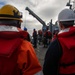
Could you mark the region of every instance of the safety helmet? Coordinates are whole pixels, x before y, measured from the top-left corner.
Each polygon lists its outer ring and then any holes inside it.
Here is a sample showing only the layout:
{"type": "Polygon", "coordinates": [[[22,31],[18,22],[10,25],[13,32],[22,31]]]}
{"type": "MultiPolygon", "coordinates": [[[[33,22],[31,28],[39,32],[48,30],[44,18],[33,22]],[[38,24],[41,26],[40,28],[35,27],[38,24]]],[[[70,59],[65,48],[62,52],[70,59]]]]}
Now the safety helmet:
{"type": "Polygon", "coordinates": [[[27,29],[28,28],[24,27],[24,30],[27,31],[27,29]]]}
{"type": "Polygon", "coordinates": [[[7,5],[3,6],[0,10],[0,19],[9,19],[18,20],[22,22],[21,17],[22,19],[22,15],[20,11],[19,13],[19,10],[15,7],[11,5],[7,5]]]}
{"type": "Polygon", "coordinates": [[[69,9],[65,9],[61,11],[58,16],[58,21],[74,21],[75,19],[75,14],[73,10],[69,9]]]}
{"type": "Polygon", "coordinates": [[[35,28],[32,30],[37,30],[35,28]]]}

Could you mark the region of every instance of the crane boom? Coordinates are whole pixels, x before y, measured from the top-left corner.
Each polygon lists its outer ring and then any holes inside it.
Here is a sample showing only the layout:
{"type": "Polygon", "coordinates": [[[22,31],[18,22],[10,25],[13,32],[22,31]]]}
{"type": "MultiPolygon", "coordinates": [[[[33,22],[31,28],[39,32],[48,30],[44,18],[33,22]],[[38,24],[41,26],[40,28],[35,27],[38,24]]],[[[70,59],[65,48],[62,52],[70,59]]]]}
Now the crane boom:
{"type": "Polygon", "coordinates": [[[30,8],[26,7],[26,10],[29,11],[29,15],[30,14],[34,17],[44,26],[46,26],[46,23],[38,16],[33,12],[30,8]]]}

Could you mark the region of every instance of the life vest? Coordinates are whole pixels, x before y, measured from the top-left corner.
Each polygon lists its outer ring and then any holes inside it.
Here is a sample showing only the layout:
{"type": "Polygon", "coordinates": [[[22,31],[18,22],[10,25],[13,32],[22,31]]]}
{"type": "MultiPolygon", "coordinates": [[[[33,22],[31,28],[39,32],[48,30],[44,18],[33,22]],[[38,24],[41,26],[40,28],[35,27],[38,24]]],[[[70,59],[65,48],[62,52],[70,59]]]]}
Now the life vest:
{"type": "Polygon", "coordinates": [[[15,33],[15,36],[13,36],[14,33],[13,32],[0,32],[0,73],[1,75],[20,75],[20,69],[18,68],[17,59],[18,59],[18,54],[19,54],[19,47],[21,43],[21,40],[20,37],[17,37],[18,35],[16,36],[16,33],[15,33]],[[9,35],[10,35],[10,36],[9,35]],[[12,35],[12,36],[11,36],[12,35]],[[14,38],[13,38],[14,37],[14,38]]]}
{"type": "Polygon", "coordinates": [[[51,32],[49,30],[48,32],[48,38],[51,38],[52,36],[51,32]]]}
{"type": "Polygon", "coordinates": [[[39,36],[42,36],[42,30],[39,30],[38,33],[39,36]]]}
{"type": "Polygon", "coordinates": [[[30,41],[30,37],[28,32],[26,31],[21,30],[23,29],[17,28],[21,33],[22,31],[22,35],[25,40],[30,41]]]}
{"type": "Polygon", "coordinates": [[[68,30],[70,31],[64,32],[58,35],[58,39],[61,45],[63,53],[61,58],[59,62],[59,74],[63,74],[61,75],[66,74],[75,74],[75,27],[72,27],[68,30]]]}
{"type": "Polygon", "coordinates": [[[32,46],[29,41],[23,40],[24,35],[23,37],[24,31],[19,32],[15,32],[14,30],[14,32],[10,31],[11,32],[7,31],[6,32],[4,31],[2,32],[0,32],[0,75],[22,75],[20,74],[27,75],[32,75],[41,70],[41,67],[39,62],[37,58],[33,48],[32,47],[32,46]],[[33,61],[34,59],[34,63],[33,61]]]}
{"type": "Polygon", "coordinates": [[[52,37],[52,35],[50,31],[47,31],[44,33],[44,37],[48,38],[46,39],[51,39],[52,37]]]}
{"type": "Polygon", "coordinates": [[[34,31],[33,33],[33,37],[36,38],[37,38],[37,31],[34,31]]]}

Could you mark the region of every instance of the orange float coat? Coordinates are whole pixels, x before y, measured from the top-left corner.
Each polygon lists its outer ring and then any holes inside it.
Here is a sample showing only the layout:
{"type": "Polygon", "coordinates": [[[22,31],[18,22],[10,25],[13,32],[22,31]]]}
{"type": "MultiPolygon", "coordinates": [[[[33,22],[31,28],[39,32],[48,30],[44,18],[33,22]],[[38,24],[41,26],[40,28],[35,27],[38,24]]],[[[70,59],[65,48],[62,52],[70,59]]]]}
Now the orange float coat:
{"type": "MultiPolygon", "coordinates": [[[[2,55],[2,56],[4,56],[4,57],[9,57],[10,58],[13,55],[13,53],[15,53],[15,50],[18,49],[20,51],[14,55],[15,55],[17,58],[15,58],[15,62],[17,62],[18,65],[18,67],[22,71],[22,75],[33,75],[38,72],[41,71],[42,68],[41,67],[40,63],[39,62],[35,52],[33,48],[31,43],[26,40],[23,39],[24,37],[23,34],[25,34],[24,31],[19,31],[19,32],[16,32],[16,31],[11,31],[9,32],[9,31],[0,31],[0,48],[2,49],[0,50],[0,56],[2,55]],[[16,60],[16,59],[18,59],[16,60]],[[5,47],[4,46],[5,46],[5,47]]],[[[20,74],[15,74],[15,72],[13,74],[9,74],[11,71],[10,71],[13,68],[13,64],[12,65],[8,66],[9,64],[8,62],[6,63],[6,62],[4,62],[5,63],[5,65],[8,67],[5,67],[2,72],[3,65],[2,67],[0,67],[0,73],[1,73],[1,75],[20,75],[20,74]],[[10,67],[10,69],[6,69],[10,67]],[[6,65],[7,63],[8,65],[6,65]]],[[[2,61],[0,61],[0,65],[4,63],[1,63],[2,61]]],[[[12,62],[11,62],[12,63],[12,62]]],[[[14,63],[14,62],[13,62],[14,63]]]]}

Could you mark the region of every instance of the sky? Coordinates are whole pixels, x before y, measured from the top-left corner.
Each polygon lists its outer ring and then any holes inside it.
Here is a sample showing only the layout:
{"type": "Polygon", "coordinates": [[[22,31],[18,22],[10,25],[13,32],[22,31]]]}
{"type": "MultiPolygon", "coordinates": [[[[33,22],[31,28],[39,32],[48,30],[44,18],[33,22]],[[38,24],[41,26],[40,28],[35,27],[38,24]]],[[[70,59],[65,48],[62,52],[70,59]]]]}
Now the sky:
{"type": "MultiPolygon", "coordinates": [[[[25,11],[25,8],[28,7],[38,16],[47,24],[51,21],[52,18],[52,22],[55,23],[57,21],[58,15],[61,10],[65,8],[69,8],[70,7],[66,6],[67,2],[69,2],[69,0],[0,0],[0,9],[3,5],[8,4],[10,4],[15,6],[15,7],[19,9],[19,12],[20,10],[23,14],[23,17],[22,30],[24,26],[28,28],[29,33],[31,34],[33,29],[35,28],[37,30],[42,28],[42,24],[35,18],[31,15],[29,13],[26,9],[25,11]]],[[[71,0],[71,2],[72,4],[74,0],[71,0]]]]}

